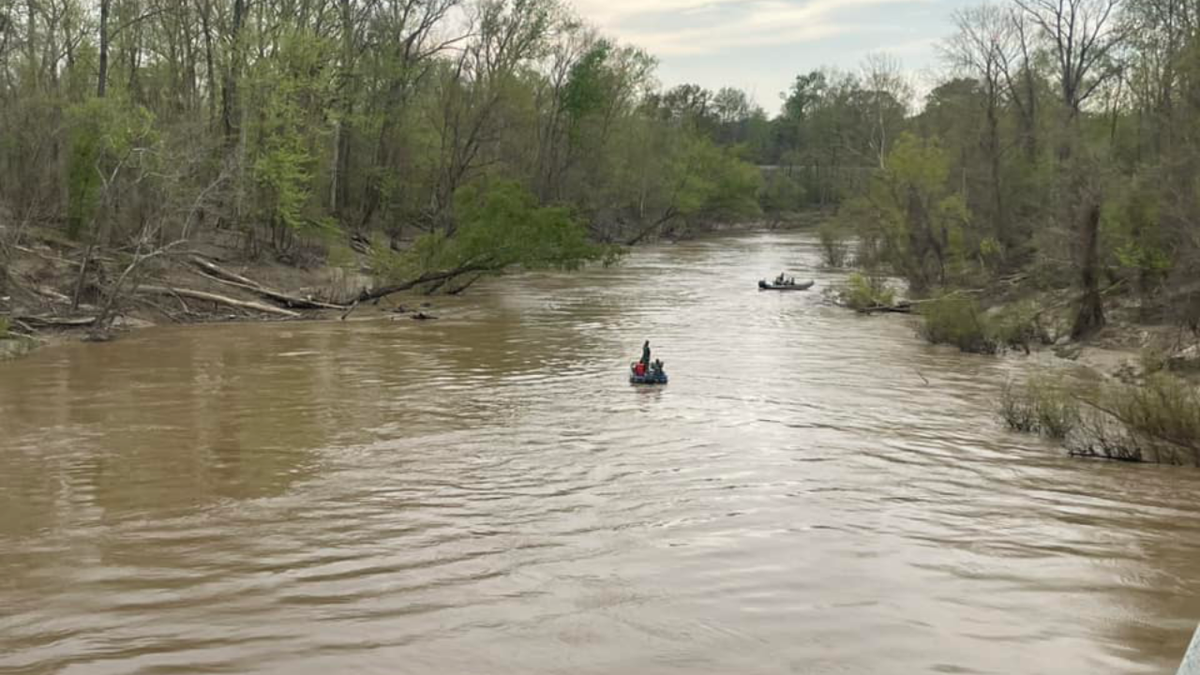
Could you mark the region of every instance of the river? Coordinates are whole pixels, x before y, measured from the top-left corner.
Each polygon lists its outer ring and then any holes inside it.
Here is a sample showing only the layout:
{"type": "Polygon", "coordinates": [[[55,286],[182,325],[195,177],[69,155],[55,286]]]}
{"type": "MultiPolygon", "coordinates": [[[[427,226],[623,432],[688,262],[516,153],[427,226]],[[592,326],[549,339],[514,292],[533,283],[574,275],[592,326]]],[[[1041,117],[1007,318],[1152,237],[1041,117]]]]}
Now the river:
{"type": "Polygon", "coordinates": [[[823,303],[819,291],[837,278],[818,269],[815,242],[805,234],[752,233],[636,250],[618,267],[571,274],[526,274],[481,284],[466,297],[436,300],[437,321],[384,320],[165,327],[140,331],[108,344],[67,344],[0,367],[0,673],[572,673],[1170,673],[1177,664],[1200,615],[1200,470],[1076,461],[1052,444],[1002,430],[992,405],[1005,379],[1048,364],[1037,359],[972,357],[919,342],[907,317],[860,317],[823,303]],[[673,380],[662,390],[630,387],[625,371],[647,337],[673,380]],[[759,293],[755,281],[783,269],[818,281],[812,293],[759,293]]]}

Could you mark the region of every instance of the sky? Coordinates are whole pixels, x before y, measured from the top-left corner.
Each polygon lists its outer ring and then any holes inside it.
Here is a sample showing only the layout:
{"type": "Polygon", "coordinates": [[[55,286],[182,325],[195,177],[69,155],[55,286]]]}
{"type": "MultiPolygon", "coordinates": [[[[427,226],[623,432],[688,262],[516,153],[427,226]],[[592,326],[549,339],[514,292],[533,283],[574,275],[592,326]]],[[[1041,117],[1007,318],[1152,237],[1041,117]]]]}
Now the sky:
{"type": "Polygon", "coordinates": [[[665,88],[684,83],[694,83],[715,90],[727,85],[742,89],[771,115],[777,113],[781,105],[780,93],[787,90],[796,75],[827,65],[857,71],[867,54],[883,52],[896,58],[913,81],[919,96],[928,91],[933,74],[943,68],[936,46],[952,32],[953,11],[977,4],[979,0],[569,0],[583,18],[598,26],[604,34],[643,48],[659,59],[658,78],[665,88]]]}

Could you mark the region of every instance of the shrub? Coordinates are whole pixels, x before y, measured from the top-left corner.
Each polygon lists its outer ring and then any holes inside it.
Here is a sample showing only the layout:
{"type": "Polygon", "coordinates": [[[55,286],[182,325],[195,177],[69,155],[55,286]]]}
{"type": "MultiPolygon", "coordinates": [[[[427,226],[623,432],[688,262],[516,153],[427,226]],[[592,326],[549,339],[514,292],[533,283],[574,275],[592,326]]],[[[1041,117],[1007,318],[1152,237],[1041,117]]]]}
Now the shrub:
{"type": "Polygon", "coordinates": [[[949,294],[922,304],[920,310],[924,320],[918,333],[932,344],[948,344],[956,346],[962,351],[972,353],[991,354],[998,351],[999,346],[978,303],[967,296],[949,294]]]}
{"type": "Polygon", "coordinates": [[[829,220],[822,223],[818,229],[818,234],[825,264],[832,267],[841,267],[845,265],[849,252],[849,246],[843,229],[834,221],[829,220]]]}
{"type": "Polygon", "coordinates": [[[10,324],[8,319],[4,317],[0,317],[0,339],[6,339],[11,336],[9,336],[9,332],[10,324]]]}
{"type": "Polygon", "coordinates": [[[1106,409],[1132,432],[1155,447],[1156,462],[1181,463],[1182,455],[1189,454],[1196,464],[1200,466],[1200,390],[1180,379],[1163,374],[1155,374],[1139,386],[1126,386],[1110,390],[1106,397],[1106,409]]]}
{"type": "Polygon", "coordinates": [[[1036,433],[1038,429],[1036,412],[1026,390],[1017,388],[1013,383],[1009,381],[1002,391],[999,403],[999,416],[1007,425],[1010,429],[1024,433],[1036,433]]]}
{"type": "Polygon", "coordinates": [[[1079,425],[1081,418],[1079,405],[1059,380],[1048,377],[1033,377],[1021,387],[1014,387],[1010,382],[1001,393],[999,412],[1002,420],[1012,429],[1028,433],[1037,433],[1050,438],[1065,439],[1079,425]]]}
{"type": "Polygon", "coordinates": [[[1146,453],[1142,443],[1122,424],[1109,416],[1097,413],[1081,416],[1079,428],[1070,438],[1067,447],[1071,456],[1090,458],[1100,458],[1116,461],[1137,463],[1145,461],[1146,453]]]}
{"type": "Polygon", "coordinates": [[[864,311],[874,308],[894,305],[895,300],[895,292],[886,286],[886,282],[882,277],[870,276],[859,273],[853,273],[848,279],[842,293],[842,301],[849,307],[857,311],[864,311]]]}
{"type": "Polygon", "coordinates": [[[1015,349],[1021,349],[1029,354],[1031,343],[1052,344],[1053,340],[1039,322],[1041,312],[1035,303],[1028,302],[1008,306],[991,317],[984,317],[987,329],[997,346],[1004,346],[1015,349]]]}

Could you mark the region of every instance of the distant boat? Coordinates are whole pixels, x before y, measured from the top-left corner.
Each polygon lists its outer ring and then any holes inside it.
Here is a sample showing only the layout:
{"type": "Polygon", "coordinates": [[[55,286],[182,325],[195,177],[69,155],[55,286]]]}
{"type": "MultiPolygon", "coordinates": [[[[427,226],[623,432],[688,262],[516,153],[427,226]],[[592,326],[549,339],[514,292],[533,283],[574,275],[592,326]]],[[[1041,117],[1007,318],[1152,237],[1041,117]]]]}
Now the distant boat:
{"type": "Polygon", "coordinates": [[[791,291],[803,291],[812,288],[816,281],[811,280],[799,283],[792,283],[778,284],[770,283],[764,280],[759,280],[758,287],[761,290],[791,291]]]}

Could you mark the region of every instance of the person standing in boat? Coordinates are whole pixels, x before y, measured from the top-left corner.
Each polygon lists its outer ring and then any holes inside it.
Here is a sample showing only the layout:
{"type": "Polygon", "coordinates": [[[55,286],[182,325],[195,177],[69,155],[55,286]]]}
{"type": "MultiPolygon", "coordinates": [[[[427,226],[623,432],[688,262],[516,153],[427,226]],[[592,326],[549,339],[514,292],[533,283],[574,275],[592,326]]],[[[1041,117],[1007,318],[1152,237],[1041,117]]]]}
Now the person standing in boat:
{"type": "Polygon", "coordinates": [[[650,344],[647,339],[644,343],[642,353],[641,362],[645,368],[649,368],[651,361],[651,355],[650,344]]]}

